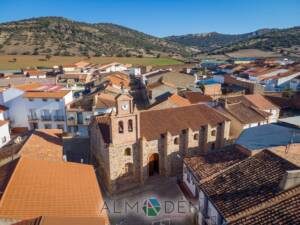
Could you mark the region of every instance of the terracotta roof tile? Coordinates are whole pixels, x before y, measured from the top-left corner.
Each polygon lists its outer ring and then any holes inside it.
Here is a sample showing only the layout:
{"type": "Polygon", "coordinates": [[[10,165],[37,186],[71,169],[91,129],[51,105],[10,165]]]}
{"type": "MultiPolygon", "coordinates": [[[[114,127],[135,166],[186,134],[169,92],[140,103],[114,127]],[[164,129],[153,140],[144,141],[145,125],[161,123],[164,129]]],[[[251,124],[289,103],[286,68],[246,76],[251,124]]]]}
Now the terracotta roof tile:
{"type": "Polygon", "coordinates": [[[253,104],[253,105],[259,109],[264,110],[277,108],[276,106],[269,101],[263,96],[259,94],[254,94],[250,95],[245,95],[244,97],[253,104]]]}
{"type": "Polygon", "coordinates": [[[266,98],[263,96],[259,94],[253,94],[251,95],[244,95],[232,97],[227,98],[228,102],[232,103],[235,102],[241,102],[249,106],[249,105],[257,108],[261,110],[265,110],[274,109],[278,107],[276,106],[266,98]]]}
{"type": "Polygon", "coordinates": [[[259,111],[240,102],[241,103],[236,103],[228,104],[225,109],[228,113],[229,113],[235,118],[243,124],[247,124],[263,122],[267,120],[269,115],[271,114],[266,114],[265,112],[261,111],[259,111]]]}
{"type": "Polygon", "coordinates": [[[207,102],[212,101],[212,97],[207,95],[203,95],[202,93],[198,92],[185,92],[184,95],[189,101],[189,102],[193,104],[203,102],[207,102]]]}
{"type": "Polygon", "coordinates": [[[41,70],[24,70],[25,75],[26,74],[33,75],[46,75],[46,72],[41,70]]]}
{"type": "Polygon", "coordinates": [[[63,146],[62,139],[61,134],[62,136],[62,130],[58,129],[38,129],[40,130],[35,130],[21,149],[19,153],[22,156],[26,156],[35,159],[41,159],[53,161],[62,161],[63,159],[63,146]]]}
{"type": "Polygon", "coordinates": [[[30,219],[41,216],[58,217],[96,217],[103,216],[108,220],[106,212],[101,212],[103,205],[103,200],[94,170],[92,166],[74,163],[64,162],[53,162],[42,160],[31,159],[26,157],[21,157],[12,175],[0,202],[0,218],[30,219]]]}
{"type": "Polygon", "coordinates": [[[186,99],[176,94],[171,95],[168,99],[169,100],[175,104],[177,104],[179,106],[186,106],[190,105],[190,102],[186,99]]]}
{"type": "Polygon", "coordinates": [[[140,113],[140,124],[141,136],[146,138],[148,140],[153,140],[159,138],[161,134],[165,134],[168,130],[172,135],[178,134],[184,129],[190,128],[194,130],[200,129],[201,126],[209,124],[212,126],[217,126],[219,123],[230,120],[224,116],[213,109],[205,105],[192,105],[190,106],[181,107],[166,109],[145,111],[140,113]]]}
{"type": "Polygon", "coordinates": [[[97,108],[110,108],[115,106],[116,104],[115,96],[114,96],[110,94],[102,93],[98,93],[100,94],[96,95],[96,99],[95,106],[97,108]]]}
{"type": "Polygon", "coordinates": [[[27,98],[47,98],[60,99],[67,95],[69,92],[70,94],[70,90],[59,90],[57,91],[29,91],[24,94],[24,97],[27,98]]]}
{"type": "Polygon", "coordinates": [[[237,163],[247,158],[248,156],[240,151],[233,147],[230,147],[232,148],[221,150],[223,151],[211,152],[209,153],[204,155],[191,157],[187,158],[184,159],[184,163],[192,170],[194,175],[197,177],[199,182],[205,181],[205,179],[220,172],[237,163]]]}
{"type": "Polygon", "coordinates": [[[200,184],[200,188],[203,189],[213,203],[224,217],[226,221],[232,221],[250,208],[260,206],[262,203],[274,198],[284,192],[279,186],[280,181],[287,170],[296,170],[300,168],[282,158],[267,150],[265,150],[250,157],[249,157],[244,160],[205,182],[200,184]]]}
{"type": "Polygon", "coordinates": [[[23,91],[29,91],[33,90],[42,86],[40,83],[30,83],[28,84],[24,84],[12,86],[15,88],[23,91]]]}
{"type": "MultiPolygon", "coordinates": [[[[285,197],[277,203],[268,206],[262,209],[257,210],[256,212],[229,223],[227,225],[258,225],[281,224],[292,224],[290,225],[300,224],[300,217],[299,213],[300,209],[300,186],[294,190],[295,194],[290,197],[289,196],[285,197]]],[[[282,194],[286,196],[286,193],[282,194]]]]}
{"type": "Polygon", "coordinates": [[[17,223],[13,224],[14,225],[105,225],[105,219],[101,217],[84,217],[80,218],[64,217],[39,217],[33,219],[21,221],[17,223]]]}

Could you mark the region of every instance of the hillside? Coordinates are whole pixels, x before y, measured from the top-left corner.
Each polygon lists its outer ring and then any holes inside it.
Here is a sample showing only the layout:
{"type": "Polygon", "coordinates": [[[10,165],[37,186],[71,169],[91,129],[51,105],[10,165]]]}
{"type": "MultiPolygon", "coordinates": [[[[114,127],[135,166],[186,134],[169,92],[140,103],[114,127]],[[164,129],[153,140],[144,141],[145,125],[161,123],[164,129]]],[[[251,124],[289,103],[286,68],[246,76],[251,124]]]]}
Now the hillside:
{"type": "Polygon", "coordinates": [[[78,56],[82,55],[97,56],[151,56],[155,57],[159,55],[166,56],[175,56],[180,57],[188,54],[188,49],[177,44],[171,43],[163,39],[152,36],[124,27],[117,25],[104,23],[92,24],[73,21],[59,17],[42,17],[0,24],[0,54],[23,55],[46,55],[67,56],[74,55],[78,56]]]}
{"type": "Polygon", "coordinates": [[[254,32],[243,34],[234,35],[222,34],[214,32],[205,34],[193,34],[178,36],[174,36],[166,37],[165,40],[199,49],[202,52],[212,54],[221,54],[230,52],[242,49],[257,49],[267,51],[274,51],[276,52],[289,51],[290,48],[300,45],[300,27],[293,27],[295,28],[283,29],[262,29],[254,32]]]}
{"type": "Polygon", "coordinates": [[[254,32],[243,34],[231,35],[227,34],[223,34],[215,32],[205,33],[194,34],[190,34],[178,36],[170,36],[165,38],[165,40],[196,48],[204,52],[209,51],[235,43],[244,40],[248,38],[254,37],[258,35],[270,31],[267,29],[263,29],[265,30],[261,30],[254,32]]]}

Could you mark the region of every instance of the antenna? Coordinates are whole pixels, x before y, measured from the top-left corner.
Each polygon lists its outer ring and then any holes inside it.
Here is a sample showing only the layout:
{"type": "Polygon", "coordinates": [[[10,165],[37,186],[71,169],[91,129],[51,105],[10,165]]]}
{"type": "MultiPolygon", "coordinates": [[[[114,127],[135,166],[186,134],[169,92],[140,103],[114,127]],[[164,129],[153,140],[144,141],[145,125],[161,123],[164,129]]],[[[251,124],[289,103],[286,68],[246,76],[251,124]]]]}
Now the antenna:
{"type": "Polygon", "coordinates": [[[296,138],[296,133],[300,133],[300,132],[295,130],[294,128],[293,130],[288,131],[291,133],[291,134],[289,143],[286,145],[285,153],[287,154],[290,149],[290,147],[294,142],[295,136],[296,138]]]}

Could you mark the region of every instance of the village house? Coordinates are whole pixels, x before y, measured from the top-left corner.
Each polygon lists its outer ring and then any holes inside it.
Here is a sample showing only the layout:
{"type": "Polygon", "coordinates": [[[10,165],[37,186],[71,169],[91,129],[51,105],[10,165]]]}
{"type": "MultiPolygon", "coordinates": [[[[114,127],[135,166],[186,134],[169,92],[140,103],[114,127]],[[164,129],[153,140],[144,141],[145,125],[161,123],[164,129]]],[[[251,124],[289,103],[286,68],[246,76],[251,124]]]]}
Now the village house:
{"type": "Polygon", "coordinates": [[[106,86],[109,86],[115,89],[121,90],[127,92],[129,92],[131,89],[131,85],[130,87],[131,81],[129,75],[125,73],[121,72],[115,72],[113,73],[107,74],[99,81],[103,84],[106,84],[106,86]]]}
{"type": "Polygon", "coordinates": [[[269,123],[269,118],[271,114],[267,112],[257,109],[251,106],[245,104],[241,102],[230,102],[230,98],[229,100],[225,99],[224,103],[220,106],[217,107],[217,110],[226,116],[231,119],[231,125],[230,134],[234,137],[238,137],[243,130],[252,127],[254,127],[262,125],[269,123]]]}
{"type": "MultiPolygon", "coordinates": [[[[5,145],[10,141],[11,137],[10,138],[10,133],[8,113],[8,108],[3,105],[0,104],[0,148],[5,145]]],[[[2,96],[1,94],[0,96],[2,96]]]]}
{"type": "Polygon", "coordinates": [[[163,101],[170,96],[177,93],[177,89],[176,86],[171,84],[165,83],[162,81],[157,81],[157,82],[147,85],[147,93],[148,101],[150,105],[154,105],[163,101]]]}
{"type": "Polygon", "coordinates": [[[192,104],[202,103],[210,105],[213,101],[212,97],[207,95],[202,94],[201,92],[185,91],[179,94],[184,97],[192,104]]]}
{"type": "Polygon", "coordinates": [[[85,137],[89,136],[89,132],[88,128],[91,122],[92,116],[102,115],[116,110],[116,103],[115,99],[116,95],[111,93],[100,92],[91,95],[87,95],[79,99],[74,101],[67,105],[66,110],[66,116],[68,129],[67,129],[69,133],[72,133],[81,136],[85,137]]]}
{"type": "Polygon", "coordinates": [[[170,176],[175,175],[181,170],[182,164],[181,156],[194,154],[211,151],[226,145],[229,138],[229,134],[230,120],[211,108],[203,104],[173,108],[138,112],[134,106],[132,97],[127,94],[121,94],[116,99],[116,111],[113,111],[109,114],[95,117],[90,127],[91,139],[91,152],[94,163],[101,176],[108,191],[112,194],[124,189],[128,189],[143,183],[150,176],[157,174],[164,176],[170,176]]]}
{"type": "Polygon", "coordinates": [[[249,107],[253,107],[253,108],[264,112],[269,113],[268,119],[267,123],[276,123],[278,120],[280,113],[280,108],[271,102],[265,97],[263,95],[257,94],[254,94],[250,95],[243,95],[232,97],[226,98],[227,102],[234,103],[240,102],[249,107]]]}
{"type": "Polygon", "coordinates": [[[66,123],[66,119],[65,106],[73,100],[73,95],[71,91],[67,90],[63,90],[59,87],[54,86],[43,89],[28,91],[23,95],[23,107],[19,110],[23,110],[24,114],[18,116],[22,122],[22,127],[28,127],[28,129],[36,129],[40,128],[49,129],[55,128],[62,129],[65,131],[67,130],[66,123]]]}
{"type": "MultiPolygon", "coordinates": [[[[260,215],[264,213],[264,217],[273,219],[277,221],[282,221],[282,224],[287,224],[287,221],[299,221],[298,217],[292,213],[295,209],[299,210],[299,206],[294,205],[296,209],[286,208],[276,208],[277,204],[283,201],[294,202],[293,196],[300,197],[300,181],[297,177],[300,172],[300,167],[282,158],[269,150],[264,150],[254,155],[248,155],[243,152],[235,154],[237,152],[218,152],[219,154],[214,156],[210,154],[196,158],[185,159],[184,176],[187,183],[192,183],[198,187],[193,189],[197,200],[198,214],[198,224],[214,224],[218,225],[225,224],[243,224],[244,218],[249,222],[244,224],[253,224],[255,215],[260,215]],[[275,216],[270,210],[265,209],[276,209],[277,212],[275,216]],[[287,216],[277,216],[277,215],[287,214],[287,216]],[[254,219],[250,221],[249,217],[254,219]]],[[[258,224],[270,224],[270,219],[265,220],[260,220],[258,224]]]]}
{"type": "Polygon", "coordinates": [[[41,70],[33,69],[29,70],[24,70],[23,73],[26,77],[37,79],[38,78],[46,78],[47,76],[46,77],[46,72],[41,70]]]}
{"type": "Polygon", "coordinates": [[[111,63],[102,65],[99,66],[98,69],[100,73],[105,73],[122,72],[128,70],[129,66],[130,67],[132,66],[129,64],[124,64],[116,62],[111,63]]]}
{"type": "Polygon", "coordinates": [[[54,85],[42,85],[38,83],[32,83],[30,84],[16,85],[12,87],[5,88],[0,93],[0,104],[1,104],[8,108],[7,118],[9,118],[11,127],[14,128],[30,129],[43,128],[55,128],[66,129],[65,120],[65,105],[72,101],[73,97],[72,92],[67,90],[63,90],[62,87],[54,85]]]}
{"type": "Polygon", "coordinates": [[[170,108],[180,107],[187,106],[191,104],[188,100],[176,94],[173,94],[168,97],[160,102],[156,102],[156,103],[150,106],[149,110],[163,109],[170,108]]]}
{"type": "Polygon", "coordinates": [[[7,144],[10,140],[11,139],[10,135],[9,122],[5,120],[0,120],[0,148],[7,144]]]}

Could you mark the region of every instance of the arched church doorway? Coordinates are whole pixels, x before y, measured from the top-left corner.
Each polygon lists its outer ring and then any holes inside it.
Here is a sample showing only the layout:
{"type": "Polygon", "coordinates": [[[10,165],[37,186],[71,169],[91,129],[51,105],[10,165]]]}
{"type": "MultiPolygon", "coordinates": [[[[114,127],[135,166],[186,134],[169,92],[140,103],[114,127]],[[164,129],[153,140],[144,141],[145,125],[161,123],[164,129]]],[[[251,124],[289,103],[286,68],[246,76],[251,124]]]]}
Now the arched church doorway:
{"type": "Polygon", "coordinates": [[[157,153],[152,154],[149,158],[148,165],[149,176],[151,176],[158,175],[159,173],[159,154],[157,153]]]}

